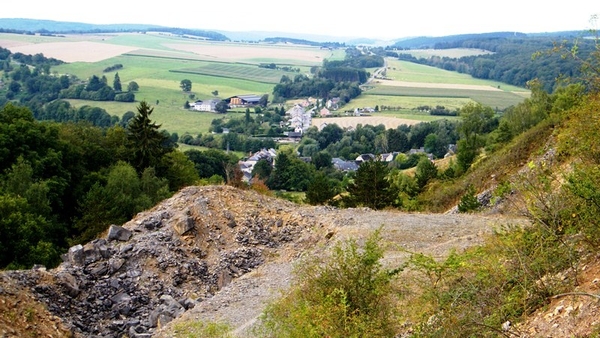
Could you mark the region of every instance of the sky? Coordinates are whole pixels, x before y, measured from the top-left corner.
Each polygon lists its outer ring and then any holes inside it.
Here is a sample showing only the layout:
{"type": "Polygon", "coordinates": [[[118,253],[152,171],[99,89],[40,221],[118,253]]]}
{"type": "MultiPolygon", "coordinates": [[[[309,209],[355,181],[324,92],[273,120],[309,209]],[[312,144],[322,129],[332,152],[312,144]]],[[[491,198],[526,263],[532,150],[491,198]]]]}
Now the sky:
{"type": "Polygon", "coordinates": [[[173,1],[107,0],[97,1],[47,0],[29,0],[24,3],[12,1],[3,4],[0,18],[26,18],[101,24],[116,24],[129,23],[152,24],[172,27],[230,31],[268,31],[311,34],[344,37],[360,37],[385,40],[417,36],[442,36],[446,35],[506,31],[529,33],[552,32],[570,30],[600,29],[600,19],[594,23],[590,22],[593,15],[600,17],[600,1],[576,0],[556,2],[533,0],[476,1],[472,0],[414,0],[410,1],[388,0],[355,1],[323,0],[282,1],[264,0],[228,0],[206,1],[177,0],[173,1]]]}

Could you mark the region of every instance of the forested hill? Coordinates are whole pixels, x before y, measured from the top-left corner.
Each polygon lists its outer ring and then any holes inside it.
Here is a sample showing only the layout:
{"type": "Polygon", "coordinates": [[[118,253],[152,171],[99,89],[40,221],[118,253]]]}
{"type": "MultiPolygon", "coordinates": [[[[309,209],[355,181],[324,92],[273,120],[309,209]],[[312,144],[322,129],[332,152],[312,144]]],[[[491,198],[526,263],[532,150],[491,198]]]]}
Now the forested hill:
{"type": "Polygon", "coordinates": [[[400,49],[427,49],[432,48],[439,49],[449,45],[458,45],[462,44],[466,41],[479,40],[502,39],[518,38],[520,39],[549,38],[553,39],[560,38],[571,38],[579,37],[585,33],[581,31],[565,31],[563,32],[542,33],[528,34],[517,32],[497,32],[473,34],[465,34],[444,36],[432,37],[422,36],[399,40],[392,47],[400,49]]]}
{"type": "Polygon", "coordinates": [[[36,33],[47,34],[88,33],[125,32],[166,32],[179,35],[188,35],[218,41],[226,41],[230,39],[226,36],[218,32],[193,29],[188,29],[141,24],[110,24],[102,25],[72,22],[63,22],[48,20],[22,19],[0,18],[0,32],[4,32],[30,34],[36,33]]]}
{"type": "Polygon", "coordinates": [[[562,85],[558,80],[570,78],[575,79],[581,77],[581,66],[577,59],[582,60],[588,59],[596,49],[595,41],[591,39],[585,39],[585,32],[559,32],[542,34],[500,33],[462,35],[434,38],[418,38],[397,43],[394,48],[407,51],[397,51],[398,57],[402,60],[409,61],[468,74],[476,78],[493,80],[523,87],[532,79],[538,79],[546,91],[551,92],[555,86],[562,85]],[[409,50],[420,48],[447,49],[460,48],[469,48],[485,50],[492,53],[484,55],[467,56],[459,58],[441,57],[417,58],[410,54],[409,50]],[[577,54],[574,58],[573,51],[577,54]]]}

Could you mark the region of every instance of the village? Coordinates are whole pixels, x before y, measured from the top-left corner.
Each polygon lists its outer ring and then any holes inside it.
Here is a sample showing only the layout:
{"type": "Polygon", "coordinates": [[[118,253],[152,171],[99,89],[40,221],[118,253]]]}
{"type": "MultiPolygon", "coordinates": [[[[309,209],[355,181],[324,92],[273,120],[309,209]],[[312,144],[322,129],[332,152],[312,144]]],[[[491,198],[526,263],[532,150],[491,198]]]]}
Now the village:
{"type": "MultiPolygon", "coordinates": [[[[279,143],[299,143],[307,130],[312,126],[317,126],[319,132],[329,124],[327,119],[339,115],[338,110],[340,106],[339,98],[328,99],[319,110],[318,99],[311,97],[297,102],[285,112],[285,119],[281,122],[281,126],[286,129],[284,133],[285,137],[278,137],[274,140],[279,143]],[[315,118],[319,120],[318,124],[313,123],[315,118]]],[[[215,112],[216,107],[219,102],[225,102],[229,108],[248,108],[258,106],[261,99],[260,95],[248,94],[230,97],[223,100],[213,98],[204,101],[198,100],[190,105],[190,110],[202,112],[215,112]]],[[[344,172],[356,171],[362,162],[377,160],[389,163],[396,159],[400,152],[389,152],[391,153],[375,154],[369,153],[361,154],[354,159],[348,160],[337,157],[332,157],[332,165],[334,169],[344,172]]],[[[259,161],[264,160],[274,166],[277,150],[273,148],[264,148],[251,154],[239,161],[239,167],[243,174],[243,181],[251,182],[253,169],[259,161]]],[[[363,116],[369,116],[377,111],[369,106],[361,109],[355,109],[352,113],[348,112],[343,113],[347,116],[351,115],[356,117],[363,116]]],[[[433,161],[434,155],[426,152],[423,146],[417,149],[410,149],[405,155],[423,154],[433,161]]],[[[446,156],[450,156],[456,152],[456,145],[450,145],[446,156]]],[[[311,157],[302,157],[298,155],[304,162],[311,162],[311,157]]],[[[227,128],[223,128],[224,135],[230,132],[227,128]]],[[[353,128],[347,126],[347,131],[353,128]]]]}

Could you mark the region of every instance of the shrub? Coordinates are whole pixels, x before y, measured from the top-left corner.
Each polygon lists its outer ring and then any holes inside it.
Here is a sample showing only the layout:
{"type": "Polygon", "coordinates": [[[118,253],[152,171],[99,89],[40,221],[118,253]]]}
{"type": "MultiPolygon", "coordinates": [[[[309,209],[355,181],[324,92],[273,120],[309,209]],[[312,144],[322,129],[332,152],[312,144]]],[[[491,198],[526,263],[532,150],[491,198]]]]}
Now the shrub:
{"type": "Polygon", "coordinates": [[[475,188],[470,184],[465,193],[461,198],[458,207],[459,212],[464,213],[478,210],[481,206],[481,204],[478,200],[475,194],[475,188]]]}
{"type": "Polygon", "coordinates": [[[303,261],[296,268],[291,290],[280,299],[267,306],[257,333],[261,336],[277,337],[393,337],[395,320],[391,299],[390,281],[399,270],[390,271],[383,269],[380,263],[383,253],[379,231],[375,231],[366,241],[362,249],[354,239],[335,245],[330,256],[323,261],[321,256],[303,261]]]}

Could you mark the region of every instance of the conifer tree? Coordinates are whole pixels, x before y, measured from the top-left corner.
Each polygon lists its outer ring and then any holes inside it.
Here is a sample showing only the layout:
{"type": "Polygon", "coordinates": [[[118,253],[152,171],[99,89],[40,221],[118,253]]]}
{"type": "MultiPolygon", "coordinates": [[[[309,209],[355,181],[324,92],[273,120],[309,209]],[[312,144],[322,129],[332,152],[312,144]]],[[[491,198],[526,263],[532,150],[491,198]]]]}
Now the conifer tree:
{"type": "Polygon", "coordinates": [[[128,139],[134,155],[130,162],[140,174],[145,168],[157,165],[165,154],[172,150],[171,148],[166,146],[168,137],[159,130],[161,126],[150,120],[150,116],[154,109],[149,106],[146,101],[142,101],[137,108],[138,114],[132,118],[128,126],[128,139]]]}
{"type": "Polygon", "coordinates": [[[122,91],[122,87],[120,79],[118,72],[115,75],[113,83],[113,89],[118,92],[122,91]]]}

